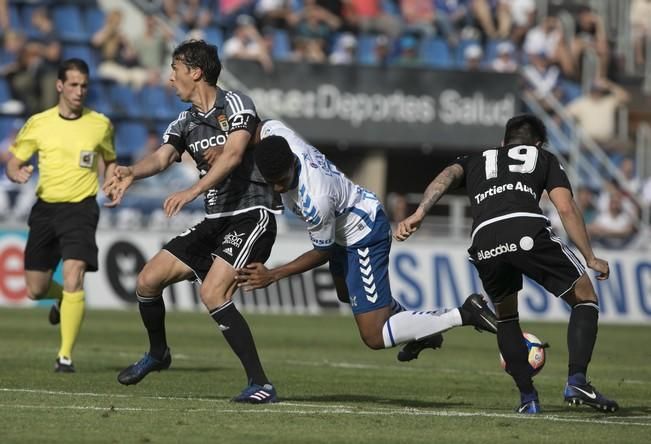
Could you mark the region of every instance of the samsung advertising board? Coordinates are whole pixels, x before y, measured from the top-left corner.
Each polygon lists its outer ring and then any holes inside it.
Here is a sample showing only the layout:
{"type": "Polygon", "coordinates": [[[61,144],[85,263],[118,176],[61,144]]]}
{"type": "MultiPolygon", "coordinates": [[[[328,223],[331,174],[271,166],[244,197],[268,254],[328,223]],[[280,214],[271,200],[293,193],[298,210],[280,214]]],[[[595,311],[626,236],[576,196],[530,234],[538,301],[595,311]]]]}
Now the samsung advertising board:
{"type": "Polygon", "coordinates": [[[394,67],[384,68],[314,64],[276,63],[272,72],[265,72],[254,62],[229,60],[226,67],[242,83],[242,87],[253,99],[263,118],[279,118],[293,127],[311,142],[374,146],[399,149],[405,146],[427,146],[465,149],[500,143],[505,122],[517,112],[518,80],[517,75],[488,72],[446,71],[394,67]]]}
{"type": "MultiPolygon", "coordinates": [[[[482,291],[481,284],[462,244],[419,239],[393,244],[390,262],[390,279],[394,297],[408,309],[420,311],[460,305],[468,294],[482,291]]],[[[147,259],[153,256],[173,233],[132,232],[119,232],[99,231],[98,236],[100,270],[96,273],[89,273],[86,278],[87,304],[89,308],[135,309],[135,288],[137,275],[147,259]]],[[[602,250],[597,253],[609,261],[611,270],[610,280],[594,282],[600,301],[600,320],[604,322],[625,323],[647,323],[651,321],[651,258],[643,252],[602,250]]],[[[283,280],[265,289],[237,294],[234,301],[245,311],[261,313],[314,314],[333,312],[350,313],[349,306],[338,302],[327,266],[283,280]]],[[[27,298],[23,273],[23,251],[27,234],[22,230],[0,231],[0,306],[29,307],[36,304],[27,298]]],[[[520,296],[520,318],[531,320],[567,320],[569,311],[565,304],[531,281],[526,281],[520,296]]],[[[172,310],[203,310],[196,286],[189,282],[181,282],[167,289],[164,295],[167,307],[172,310]]],[[[272,265],[283,263],[312,247],[306,236],[287,235],[278,237],[268,264],[272,265]]],[[[39,302],[49,305],[49,301],[39,302]]]]}

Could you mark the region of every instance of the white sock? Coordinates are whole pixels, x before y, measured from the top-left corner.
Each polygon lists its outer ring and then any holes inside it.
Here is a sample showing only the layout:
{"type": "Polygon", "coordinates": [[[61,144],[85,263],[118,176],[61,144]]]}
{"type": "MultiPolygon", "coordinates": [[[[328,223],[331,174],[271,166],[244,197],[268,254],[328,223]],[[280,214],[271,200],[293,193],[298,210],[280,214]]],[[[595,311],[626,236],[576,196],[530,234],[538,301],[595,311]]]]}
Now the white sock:
{"type": "Polygon", "coordinates": [[[462,326],[461,315],[458,308],[452,309],[445,309],[438,311],[405,311],[392,315],[386,322],[383,327],[382,331],[385,348],[390,348],[402,343],[420,339],[429,336],[448,330],[456,326],[462,326]]]}

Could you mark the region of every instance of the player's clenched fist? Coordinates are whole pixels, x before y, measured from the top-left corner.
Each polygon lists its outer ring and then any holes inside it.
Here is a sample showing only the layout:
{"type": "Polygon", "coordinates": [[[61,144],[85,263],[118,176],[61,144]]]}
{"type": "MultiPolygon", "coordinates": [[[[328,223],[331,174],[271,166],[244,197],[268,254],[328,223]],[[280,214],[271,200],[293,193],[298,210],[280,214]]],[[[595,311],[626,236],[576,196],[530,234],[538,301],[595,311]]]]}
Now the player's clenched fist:
{"type": "Polygon", "coordinates": [[[410,237],[411,235],[419,229],[423,219],[423,216],[417,211],[399,223],[396,231],[394,234],[394,238],[399,241],[403,241],[410,237]]]}

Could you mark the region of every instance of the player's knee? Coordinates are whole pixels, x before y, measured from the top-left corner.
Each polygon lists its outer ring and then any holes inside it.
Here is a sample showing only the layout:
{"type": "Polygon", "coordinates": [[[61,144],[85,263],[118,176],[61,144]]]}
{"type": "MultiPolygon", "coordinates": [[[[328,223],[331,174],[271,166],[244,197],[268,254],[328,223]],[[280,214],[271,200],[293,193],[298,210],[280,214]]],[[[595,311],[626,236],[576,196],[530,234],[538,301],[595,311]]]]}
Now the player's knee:
{"type": "Polygon", "coordinates": [[[209,285],[205,280],[201,286],[199,290],[199,294],[202,301],[205,306],[209,308],[221,306],[230,299],[224,290],[226,290],[219,286],[209,285]]]}
{"type": "Polygon", "coordinates": [[[32,284],[28,283],[26,286],[28,298],[32,300],[38,300],[42,298],[46,295],[48,288],[38,284],[32,284]]]}
{"type": "Polygon", "coordinates": [[[160,294],[162,290],[161,282],[156,273],[152,272],[145,267],[139,274],[137,280],[137,284],[136,289],[137,293],[141,295],[145,295],[160,294]]]}
{"type": "Polygon", "coordinates": [[[573,289],[563,296],[563,299],[572,307],[579,303],[589,303],[598,304],[598,298],[591,282],[586,273],[576,282],[576,283],[573,289]]]}
{"type": "Polygon", "coordinates": [[[371,349],[375,350],[384,349],[384,341],[381,332],[368,332],[360,331],[361,338],[365,345],[371,349]]]}

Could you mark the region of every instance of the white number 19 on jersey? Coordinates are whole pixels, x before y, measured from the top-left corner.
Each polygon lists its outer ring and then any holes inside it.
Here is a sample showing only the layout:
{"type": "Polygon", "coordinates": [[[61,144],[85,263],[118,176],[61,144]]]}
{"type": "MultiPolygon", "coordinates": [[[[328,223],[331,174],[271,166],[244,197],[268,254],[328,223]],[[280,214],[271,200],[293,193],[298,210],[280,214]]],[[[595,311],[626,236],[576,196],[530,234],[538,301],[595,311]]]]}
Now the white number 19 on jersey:
{"type": "MultiPolygon", "coordinates": [[[[509,169],[511,172],[527,174],[533,172],[536,166],[538,152],[537,148],[530,146],[519,146],[509,149],[508,154],[509,158],[522,163],[519,164],[513,164],[509,165],[509,169]]],[[[497,149],[483,151],[483,156],[485,159],[485,169],[486,179],[496,178],[498,174],[498,168],[497,163],[498,153],[497,149]]]]}

